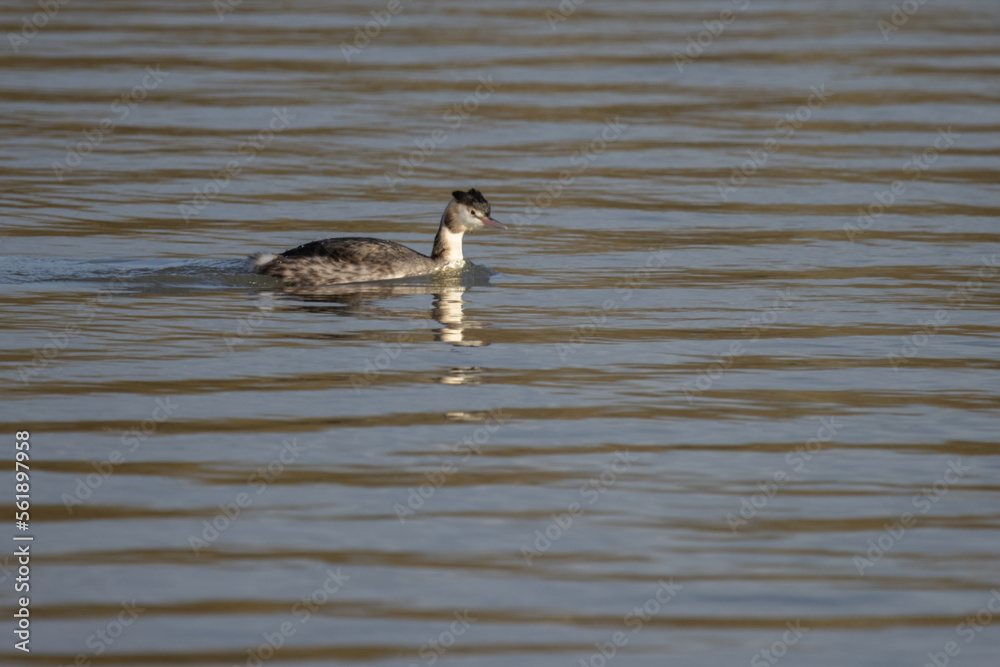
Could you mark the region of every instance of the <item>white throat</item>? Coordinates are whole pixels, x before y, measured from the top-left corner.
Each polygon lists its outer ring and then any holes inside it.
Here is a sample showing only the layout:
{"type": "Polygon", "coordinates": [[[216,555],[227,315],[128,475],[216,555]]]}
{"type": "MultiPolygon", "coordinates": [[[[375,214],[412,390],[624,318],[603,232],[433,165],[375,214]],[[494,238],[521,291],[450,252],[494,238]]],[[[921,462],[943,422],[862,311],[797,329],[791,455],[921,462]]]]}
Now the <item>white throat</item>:
{"type": "Polygon", "coordinates": [[[461,265],[464,261],[462,243],[464,233],[460,233],[452,232],[446,225],[442,225],[440,232],[440,239],[445,247],[445,252],[441,259],[444,262],[449,265],[461,265]]]}

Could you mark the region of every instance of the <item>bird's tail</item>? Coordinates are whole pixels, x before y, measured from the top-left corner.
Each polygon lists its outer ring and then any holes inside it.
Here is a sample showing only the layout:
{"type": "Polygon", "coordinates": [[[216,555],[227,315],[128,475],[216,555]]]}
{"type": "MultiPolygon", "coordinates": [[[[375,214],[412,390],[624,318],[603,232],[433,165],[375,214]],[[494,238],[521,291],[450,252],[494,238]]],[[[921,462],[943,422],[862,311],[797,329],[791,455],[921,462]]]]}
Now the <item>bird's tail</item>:
{"type": "Polygon", "coordinates": [[[260,252],[262,253],[255,253],[250,255],[248,259],[253,270],[259,270],[277,259],[277,255],[270,253],[260,252]]]}

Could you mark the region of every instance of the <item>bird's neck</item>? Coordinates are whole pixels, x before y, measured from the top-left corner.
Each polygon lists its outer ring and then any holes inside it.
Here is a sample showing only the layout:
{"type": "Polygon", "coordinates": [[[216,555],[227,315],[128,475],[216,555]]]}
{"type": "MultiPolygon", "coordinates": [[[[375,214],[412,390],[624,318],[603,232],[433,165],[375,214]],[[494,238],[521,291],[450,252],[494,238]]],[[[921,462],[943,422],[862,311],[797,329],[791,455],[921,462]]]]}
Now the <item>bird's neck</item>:
{"type": "Polygon", "coordinates": [[[448,225],[450,210],[450,206],[442,215],[439,229],[435,238],[431,258],[435,261],[442,264],[459,264],[464,261],[462,243],[464,232],[453,232],[448,225]]]}

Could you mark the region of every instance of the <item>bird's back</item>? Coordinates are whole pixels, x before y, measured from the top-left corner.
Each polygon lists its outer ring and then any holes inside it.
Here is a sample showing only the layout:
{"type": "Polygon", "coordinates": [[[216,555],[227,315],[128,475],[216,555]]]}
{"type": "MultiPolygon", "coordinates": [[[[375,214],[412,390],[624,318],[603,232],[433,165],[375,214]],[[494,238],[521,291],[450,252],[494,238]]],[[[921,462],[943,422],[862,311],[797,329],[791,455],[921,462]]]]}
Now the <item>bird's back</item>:
{"type": "Polygon", "coordinates": [[[257,260],[258,272],[279,278],[289,284],[325,284],[382,280],[429,273],[438,268],[432,259],[395,242],[371,238],[359,238],[349,237],[325,239],[304,244],[280,254],[268,256],[267,261],[257,260]]]}

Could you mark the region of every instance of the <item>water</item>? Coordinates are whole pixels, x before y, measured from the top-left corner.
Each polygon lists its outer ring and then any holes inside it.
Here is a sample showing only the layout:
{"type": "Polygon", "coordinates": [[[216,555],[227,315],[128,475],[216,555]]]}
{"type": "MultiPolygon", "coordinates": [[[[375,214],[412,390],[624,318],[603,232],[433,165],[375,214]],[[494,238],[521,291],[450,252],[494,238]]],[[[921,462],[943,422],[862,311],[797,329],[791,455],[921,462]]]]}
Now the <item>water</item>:
{"type": "MultiPolygon", "coordinates": [[[[994,664],[1000,642],[998,432],[998,205],[1000,12],[994,2],[927,2],[893,18],[892,2],[586,2],[560,16],[557,2],[403,3],[366,46],[354,33],[389,3],[72,2],[14,51],[11,38],[38,6],[18,1],[3,6],[0,288],[3,297],[4,449],[13,458],[16,431],[30,430],[30,521],[31,549],[31,661],[5,632],[3,664],[239,665],[723,665],[853,665],[994,664]],[[380,236],[426,251],[451,190],[479,187],[510,231],[485,231],[466,240],[471,266],[458,275],[328,290],[283,291],[275,281],[243,272],[243,257],[334,235],[380,236]]],[[[0,576],[3,607],[17,608],[12,540],[0,576]]]]}

